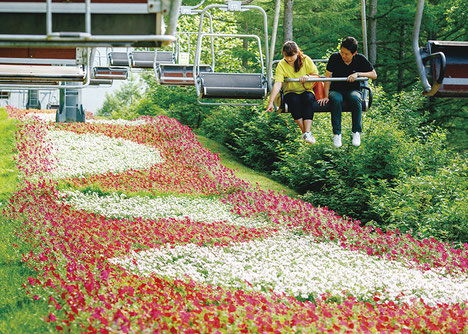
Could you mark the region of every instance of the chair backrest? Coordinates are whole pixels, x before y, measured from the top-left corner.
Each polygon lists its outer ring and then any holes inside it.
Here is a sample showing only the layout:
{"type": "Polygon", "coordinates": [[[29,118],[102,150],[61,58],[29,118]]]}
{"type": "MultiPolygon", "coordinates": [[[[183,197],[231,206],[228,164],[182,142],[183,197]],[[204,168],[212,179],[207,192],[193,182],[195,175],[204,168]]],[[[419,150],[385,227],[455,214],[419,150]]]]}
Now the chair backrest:
{"type": "Polygon", "coordinates": [[[267,92],[266,80],[262,74],[252,73],[223,73],[206,72],[200,73],[201,87],[201,97],[210,98],[227,98],[258,99],[266,98],[267,92]]]}
{"type": "Polygon", "coordinates": [[[128,76],[128,68],[124,67],[94,67],[93,70],[93,74],[92,79],[98,79],[119,80],[126,80],[128,76]]]}
{"type": "MultiPolygon", "coordinates": [[[[194,86],[193,71],[193,65],[171,64],[160,64],[158,68],[158,73],[159,83],[162,85],[187,86],[194,86]]],[[[200,72],[212,72],[211,66],[207,65],[200,65],[200,72]]]]}
{"type": "Polygon", "coordinates": [[[438,90],[434,95],[438,97],[468,97],[468,42],[452,41],[429,41],[427,44],[427,51],[428,55],[434,54],[440,52],[445,56],[445,68],[443,68],[439,58],[429,58],[430,62],[430,69],[433,79],[437,78],[443,70],[443,80],[438,90]]]}
{"type": "Polygon", "coordinates": [[[134,51],[131,55],[132,68],[154,68],[155,62],[156,62],[156,65],[161,64],[171,64],[175,63],[175,59],[173,53],[169,51],[156,51],[156,61],[155,59],[155,51],[134,51]]]}
{"type": "Polygon", "coordinates": [[[108,55],[109,61],[109,65],[112,66],[119,66],[130,67],[130,61],[129,54],[126,52],[119,52],[113,51],[115,52],[110,52],[108,55]]]}

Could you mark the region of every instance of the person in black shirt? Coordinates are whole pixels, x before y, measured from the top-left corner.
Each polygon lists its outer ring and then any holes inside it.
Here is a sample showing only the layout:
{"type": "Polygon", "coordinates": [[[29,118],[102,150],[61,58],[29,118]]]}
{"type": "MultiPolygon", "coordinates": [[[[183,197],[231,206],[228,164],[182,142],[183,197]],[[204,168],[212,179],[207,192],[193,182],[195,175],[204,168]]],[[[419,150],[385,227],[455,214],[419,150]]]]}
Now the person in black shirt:
{"type": "Polygon", "coordinates": [[[343,101],[346,101],[351,106],[352,122],[353,145],[360,146],[360,134],[362,131],[362,114],[361,93],[359,89],[360,83],[354,80],[359,77],[367,77],[371,79],[376,79],[377,75],[371,63],[361,54],[357,53],[358,43],[356,39],[352,37],[347,37],[342,42],[340,48],[340,52],[334,53],[330,56],[326,69],[325,77],[347,77],[347,82],[325,82],[324,95],[323,99],[318,100],[319,105],[324,105],[330,102],[331,116],[331,121],[334,135],[333,142],[336,147],[342,147],[341,136],[341,118],[343,101]]]}

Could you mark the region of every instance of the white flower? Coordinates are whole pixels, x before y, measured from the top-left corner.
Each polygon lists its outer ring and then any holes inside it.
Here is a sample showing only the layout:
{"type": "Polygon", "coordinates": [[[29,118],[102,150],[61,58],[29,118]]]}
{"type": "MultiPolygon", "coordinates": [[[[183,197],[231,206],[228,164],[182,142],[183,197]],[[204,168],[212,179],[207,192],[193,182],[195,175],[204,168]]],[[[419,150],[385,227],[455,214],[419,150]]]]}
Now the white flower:
{"type": "Polygon", "coordinates": [[[56,167],[52,173],[52,177],[56,178],[73,177],[80,177],[92,174],[99,174],[107,172],[121,172],[131,169],[140,169],[149,167],[155,164],[161,163],[162,159],[159,151],[154,148],[123,139],[111,138],[101,134],[78,134],[67,131],[48,131],[48,139],[52,141],[54,152],[58,162],[56,167]]]}
{"type": "Polygon", "coordinates": [[[109,259],[112,263],[117,264],[132,272],[142,275],[158,275],[180,277],[188,274],[192,279],[209,284],[249,289],[248,281],[256,291],[272,291],[297,296],[318,296],[326,292],[339,296],[344,289],[357,298],[369,299],[378,291],[381,295],[381,299],[394,300],[404,292],[404,297],[399,300],[408,302],[414,298],[422,298],[427,303],[432,305],[438,302],[456,303],[468,300],[468,281],[465,277],[457,279],[443,276],[433,271],[423,272],[405,267],[400,263],[366,255],[362,253],[345,250],[332,243],[316,243],[311,236],[300,236],[284,231],[278,236],[266,239],[235,244],[230,247],[203,247],[192,244],[181,246],[169,246],[133,254],[128,257],[109,259]]]}
{"type": "Polygon", "coordinates": [[[215,198],[202,198],[179,196],[166,196],[154,198],[144,197],[140,196],[130,197],[114,194],[106,196],[100,196],[96,193],[88,194],[84,194],[78,191],[67,191],[62,194],[67,195],[67,201],[76,208],[98,213],[109,217],[116,218],[141,217],[147,219],[168,218],[183,219],[187,216],[191,221],[196,221],[209,223],[222,221],[228,224],[233,225],[251,227],[264,227],[269,223],[265,220],[245,218],[233,213],[230,205],[226,204],[215,198]]]}

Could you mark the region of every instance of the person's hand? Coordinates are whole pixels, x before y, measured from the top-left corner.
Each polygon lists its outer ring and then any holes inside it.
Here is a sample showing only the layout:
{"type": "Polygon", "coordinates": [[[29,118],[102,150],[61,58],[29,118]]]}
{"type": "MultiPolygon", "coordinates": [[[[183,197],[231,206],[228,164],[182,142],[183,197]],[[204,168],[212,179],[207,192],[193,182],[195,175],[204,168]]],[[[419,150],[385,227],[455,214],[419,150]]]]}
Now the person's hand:
{"type": "Polygon", "coordinates": [[[305,75],[299,78],[299,82],[304,83],[305,83],[308,78],[309,80],[309,76],[307,75],[305,75]]]}
{"type": "Polygon", "coordinates": [[[347,81],[350,82],[354,82],[358,76],[358,72],[356,72],[352,74],[347,77],[347,81]]]}
{"type": "Polygon", "coordinates": [[[329,98],[324,98],[317,100],[317,101],[320,106],[324,106],[325,105],[329,102],[329,98]]]}
{"type": "Polygon", "coordinates": [[[266,112],[272,112],[274,110],[273,105],[273,103],[268,103],[266,110],[266,112]]]}

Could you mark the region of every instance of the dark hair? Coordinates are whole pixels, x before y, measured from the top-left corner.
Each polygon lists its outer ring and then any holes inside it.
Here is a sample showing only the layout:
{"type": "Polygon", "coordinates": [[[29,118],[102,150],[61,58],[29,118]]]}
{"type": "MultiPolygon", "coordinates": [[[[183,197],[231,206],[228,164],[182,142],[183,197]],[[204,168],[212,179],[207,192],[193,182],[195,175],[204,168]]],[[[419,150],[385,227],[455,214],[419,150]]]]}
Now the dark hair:
{"type": "Polygon", "coordinates": [[[358,45],[358,44],[357,40],[353,37],[347,37],[342,41],[341,46],[347,49],[353,54],[357,51],[358,45]]]}
{"type": "Polygon", "coordinates": [[[297,58],[294,63],[294,68],[295,72],[297,72],[302,68],[303,62],[304,57],[305,57],[303,53],[298,46],[294,41],[288,41],[283,44],[282,51],[284,56],[292,56],[297,53],[298,54],[297,58]]]}

